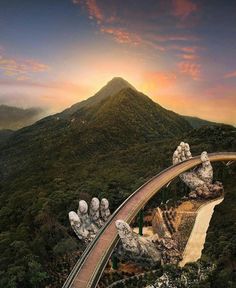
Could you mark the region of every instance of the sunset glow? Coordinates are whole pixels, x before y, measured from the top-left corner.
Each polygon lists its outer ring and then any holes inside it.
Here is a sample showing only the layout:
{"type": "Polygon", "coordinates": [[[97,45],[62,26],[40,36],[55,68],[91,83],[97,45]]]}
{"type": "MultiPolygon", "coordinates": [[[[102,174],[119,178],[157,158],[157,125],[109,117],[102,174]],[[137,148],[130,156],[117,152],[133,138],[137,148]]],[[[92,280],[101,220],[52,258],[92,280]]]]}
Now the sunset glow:
{"type": "Polygon", "coordinates": [[[209,120],[236,125],[236,32],[235,1],[229,1],[225,4],[218,0],[212,3],[208,1],[180,0],[117,1],[113,0],[75,0],[45,1],[16,0],[10,1],[2,0],[0,15],[1,19],[0,66],[0,104],[5,104],[23,107],[43,107],[46,113],[54,113],[62,110],[73,104],[91,96],[115,76],[121,76],[138,89],[166,108],[181,114],[196,116],[209,120]]]}

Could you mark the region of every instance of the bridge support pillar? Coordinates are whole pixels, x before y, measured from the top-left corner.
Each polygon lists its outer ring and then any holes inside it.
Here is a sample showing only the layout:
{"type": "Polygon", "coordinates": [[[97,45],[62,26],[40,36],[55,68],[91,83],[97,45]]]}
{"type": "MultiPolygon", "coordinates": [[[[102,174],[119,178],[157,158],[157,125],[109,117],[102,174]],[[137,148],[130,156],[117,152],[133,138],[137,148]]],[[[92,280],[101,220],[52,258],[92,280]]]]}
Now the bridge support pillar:
{"type": "Polygon", "coordinates": [[[139,231],[139,235],[142,236],[143,234],[143,209],[139,211],[138,221],[139,231]]]}
{"type": "Polygon", "coordinates": [[[118,261],[117,257],[113,254],[111,258],[112,265],[112,269],[115,270],[119,269],[118,268],[118,261]]]}

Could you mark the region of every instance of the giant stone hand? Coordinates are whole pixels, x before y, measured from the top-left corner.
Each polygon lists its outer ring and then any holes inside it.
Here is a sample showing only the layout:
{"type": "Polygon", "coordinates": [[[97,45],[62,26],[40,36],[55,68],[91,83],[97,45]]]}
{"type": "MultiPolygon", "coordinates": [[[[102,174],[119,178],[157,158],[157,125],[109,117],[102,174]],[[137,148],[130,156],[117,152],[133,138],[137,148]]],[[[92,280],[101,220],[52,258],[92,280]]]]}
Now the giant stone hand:
{"type": "MultiPolygon", "coordinates": [[[[181,179],[191,190],[190,197],[195,198],[199,197],[207,199],[208,198],[214,198],[220,196],[223,192],[223,188],[222,183],[217,181],[212,185],[213,175],[213,169],[208,157],[207,152],[201,152],[201,160],[202,164],[198,167],[188,172],[185,172],[179,175],[181,179]]],[[[189,145],[188,143],[181,142],[173,154],[173,164],[176,164],[188,159],[192,158],[189,145]]]]}
{"type": "Polygon", "coordinates": [[[104,224],[108,219],[110,215],[109,204],[108,200],[104,197],[101,201],[101,206],[98,198],[94,197],[90,202],[89,211],[88,215],[88,205],[86,201],[82,200],[79,201],[79,206],[77,212],[71,211],[69,213],[69,220],[72,228],[76,234],[79,239],[87,243],[93,240],[96,235],[98,231],[104,224]]]}
{"type": "Polygon", "coordinates": [[[167,260],[173,264],[177,263],[180,259],[180,254],[177,248],[175,241],[170,237],[166,237],[160,238],[157,233],[152,236],[147,237],[143,237],[135,233],[132,229],[127,223],[122,220],[117,220],[115,224],[121,241],[122,247],[122,251],[119,253],[127,256],[126,257],[142,264],[143,260],[148,260],[150,264],[155,264],[160,261],[163,263],[167,263],[167,260]]]}
{"type": "MultiPolygon", "coordinates": [[[[117,220],[116,223],[117,230],[120,237],[124,255],[130,255],[130,258],[136,261],[144,259],[150,259],[154,263],[159,260],[163,263],[168,263],[177,264],[182,257],[181,249],[178,242],[178,236],[176,239],[175,234],[176,230],[172,223],[174,214],[172,210],[168,211],[162,211],[159,207],[156,211],[156,216],[153,222],[153,229],[154,235],[150,237],[143,237],[133,232],[128,224],[121,220],[117,220]]],[[[219,182],[212,183],[213,177],[213,169],[208,157],[207,152],[202,152],[201,157],[201,165],[191,171],[180,174],[182,181],[193,191],[188,195],[192,198],[201,198],[205,199],[210,198],[214,198],[222,195],[223,191],[223,185],[219,182]]],[[[173,164],[177,164],[188,159],[193,158],[188,143],[181,142],[173,154],[173,164]]]]}

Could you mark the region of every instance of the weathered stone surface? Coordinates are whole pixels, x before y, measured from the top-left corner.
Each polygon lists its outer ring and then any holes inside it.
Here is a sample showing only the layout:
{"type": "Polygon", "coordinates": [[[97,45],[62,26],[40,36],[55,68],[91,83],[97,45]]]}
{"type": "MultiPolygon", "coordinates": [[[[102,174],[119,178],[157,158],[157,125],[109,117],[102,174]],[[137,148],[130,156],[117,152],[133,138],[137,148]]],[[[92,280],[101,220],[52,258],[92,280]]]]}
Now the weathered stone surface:
{"type": "Polygon", "coordinates": [[[71,211],[69,213],[69,220],[72,228],[76,234],[79,239],[87,243],[92,241],[99,229],[104,225],[104,221],[107,221],[110,215],[109,204],[108,200],[104,198],[102,199],[101,204],[98,198],[95,197],[91,199],[89,210],[89,215],[88,212],[88,205],[86,201],[82,200],[79,201],[79,206],[77,212],[71,211]],[[100,218],[100,212],[102,218],[100,218]]]}
{"type": "Polygon", "coordinates": [[[157,235],[161,238],[166,237],[171,237],[171,235],[166,226],[165,224],[164,226],[163,212],[159,207],[158,208],[154,210],[153,215],[152,222],[152,226],[154,233],[159,234],[157,235]]]}
{"type": "Polygon", "coordinates": [[[199,287],[200,281],[201,283],[201,287],[205,287],[204,284],[204,280],[206,280],[212,273],[215,269],[216,268],[214,264],[207,264],[199,262],[200,263],[197,263],[195,267],[188,267],[188,269],[184,270],[176,269],[173,273],[172,271],[166,272],[160,277],[151,285],[146,286],[145,288],[180,288],[199,287]]]}
{"type": "Polygon", "coordinates": [[[139,255],[146,254],[147,252],[147,250],[139,244],[137,234],[135,234],[127,223],[121,220],[117,220],[116,223],[116,227],[122,243],[124,249],[129,252],[134,254],[135,255],[139,255]]]}
{"type": "Polygon", "coordinates": [[[122,220],[117,220],[116,225],[122,244],[123,249],[124,249],[123,253],[129,253],[130,258],[134,260],[138,260],[139,258],[143,258],[150,259],[152,263],[157,263],[159,260],[163,263],[171,263],[176,264],[180,260],[179,253],[178,248],[177,250],[177,245],[174,240],[169,237],[160,238],[156,233],[154,236],[148,237],[144,237],[140,236],[134,232],[128,224],[122,220]]]}
{"type": "Polygon", "coordinates": [[[95,236],[96,232],[97,234],[98,228],[94,223],[93,224],[91,218],[88,214],[88,205],[86,201],[82,200],[79,201],[79,206],[77,212],[78,215],[81,221],[83,226],[89,231],[90,231],[91,235],[94,234],[95,236]]]}
{"type": "Polygon", "coordinates": [[[100,204],[100,210],[101,216],[103,220],[104,221],[106,222],[110,216],[111,214],[109,208],[109,202],[106,198],[102,198],[100,204]]]}
{"type": "Polygon", "coordinates": [[[160,252],[161,250],[161,255],[162,263],[165,264],[178,264],[178,263],[182,258],[180,252],[178,248],[178,244],[175,240],[170,237],[166,237],[157,242],[157,248],[160,252]]]}
{"type": "Polygon", "coordinates": [[[82,240],[86,240],[86,241],[91,238],[90,232],[86,229],[84,225],[82,225],[82,223],[77,213],[73,211],[70,211],[69,214],[69,220],[72,228],[76,234],[78,238],[82,240]]]}
{"type": "Polygon", "coordinates": [[[100,202],[98,198],[94,197],[94,199],[93,197],[90,204],[89,215],[90,213],[90,218],[93,224],[94,224],[99,228],[101,228],[102,227],[104,223],[100,217],[100,202]]]}
{"type": "MultiPolygon", "coordinates": [[[[213,169],[208,157],[207,152],[203,151],[201,155],[201,160],[202,164],[199,167],[187,172],[180,174],[180,177],[182,180],[191,190],[189,197],[194,198],[202,198],[207,199],[219,197],[223,192],[223,184],[217,181],[213,184],[212,182],[213,178],[213,169]]],[[[176,164],[188,159],[192,158],[189,145],[188,143],[181,142],[173,154],[173,164],[176,164]]]]}

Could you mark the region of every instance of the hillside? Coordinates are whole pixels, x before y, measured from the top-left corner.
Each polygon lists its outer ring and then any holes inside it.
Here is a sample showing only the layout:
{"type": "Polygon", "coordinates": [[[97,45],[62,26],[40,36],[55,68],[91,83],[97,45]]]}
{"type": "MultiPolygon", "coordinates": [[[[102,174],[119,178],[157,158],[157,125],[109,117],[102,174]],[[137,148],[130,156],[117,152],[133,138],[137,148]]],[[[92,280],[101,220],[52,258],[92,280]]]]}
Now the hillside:
{"type": "Polygon", "coordinates": [[[5,141],[12,135],[14,131],[7,129],[3,129],[5,130],[0,130],[0,143],[5,141]]]}
{"type": "Polygon", "coordinates": [[[4,105],[0,105],[0,130],[3,129],[9,129],[16,130],[33,123],[37,120],[39,120],[43,113],[42,109],[38,108],[34,108],[24,109],[16,107],[4,105]]]}
{"type": "Polygon", "coordinates": [[[0,265],[1,274],[0,287],[44,287],[50,283],[55,287],[60,287],[76,259],[84,247],[75,237],[69,226],[67,215],[68,211],[76,209],[79,199],[91,200],[91,196],[106,197],[110,200],[112,212],[128,195],[152,176],[170,165],[173,151],[182,140],[190,143],[194,154],[198,154],[204,150],[211,152],[218,151],[236,151],[236,145],[235,128],[228,126],[205,127],[194,131],[180,115],[167,110],[155,103],[148,97],[130,87],[125,87],[118,92],[104,98],[100,101],[81,107],[70,113],[63,112],[43,119],[30,126],[14,132],[8,140],[0,145],[0,177],[1,181],[0,190],[0,201],[1,205],[0,216],[0,250],[2,255],[0,265]]]}

